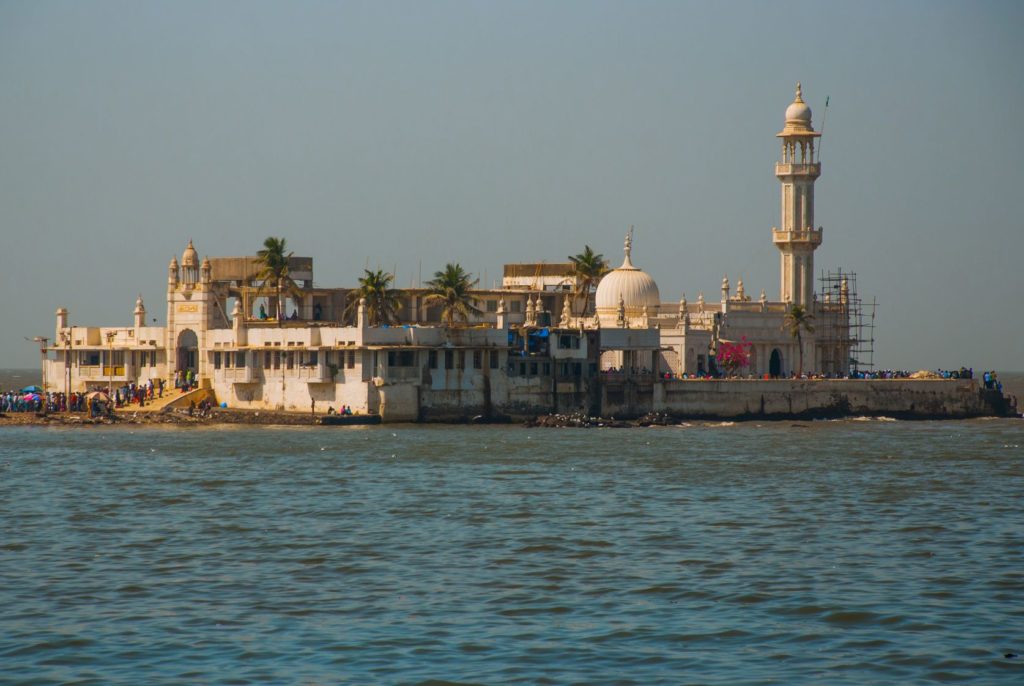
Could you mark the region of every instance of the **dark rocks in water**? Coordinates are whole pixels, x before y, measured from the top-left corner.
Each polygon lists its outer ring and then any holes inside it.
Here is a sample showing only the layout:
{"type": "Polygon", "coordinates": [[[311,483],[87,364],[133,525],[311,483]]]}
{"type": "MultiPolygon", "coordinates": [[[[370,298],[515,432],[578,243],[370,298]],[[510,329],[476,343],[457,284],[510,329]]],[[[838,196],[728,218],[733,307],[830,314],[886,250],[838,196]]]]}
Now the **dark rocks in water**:
{"type": "Polygon", "coordinates": [[[678,424],[678,420],[668,413],[662,412],[650,412],[641,417],[637,422],[637,425],[642,427],[655,426],[669,426],[678,424]]]}
{"type": "Polygon", "coordinates": [[[581,411],[565,414],[553,414],[535,417],[525,422],[525,426],[530,427],[563,428],[625,428],[635,426],[628,422],[605,418],[590,416],[581,411]]]}
{"type": "Polygon", "coordinates": [[[1019,655],[1015,653],[1011,652],[1004,654],[1005,659],[1014,659],[1018,657],[1019,657],[1019,655]]]}

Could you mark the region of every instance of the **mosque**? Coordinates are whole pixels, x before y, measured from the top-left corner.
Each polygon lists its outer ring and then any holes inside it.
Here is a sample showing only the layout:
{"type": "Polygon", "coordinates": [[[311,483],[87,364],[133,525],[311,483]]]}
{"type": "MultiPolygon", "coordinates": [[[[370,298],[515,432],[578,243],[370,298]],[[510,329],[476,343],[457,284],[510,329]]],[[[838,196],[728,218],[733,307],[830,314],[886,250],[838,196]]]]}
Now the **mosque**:
{"type": "Polygon", "coordinates": [[[257,257],[200,257],[192,241],[168,266],[165,326],[149,325],[142,297],[136,301],[132,327],[71,326],[67,309],[58,308],[54,344],[44,349],[43,379],[49,390],[91,390],[173,378],[176,371],[193,370],[200,389],[230,407],[321,411],[342,405],[397,421],[476,415],[537,413],[582,408],[596,413],[633,412],[663,406],[694,377],[716,371],[715,354],[724,343],[749,343],[749,361],[738,374],[760,378],[787,377],[799,369],[808,374],[846,375],[855,341],[850,325],[850,285],[844,280],[819,298],[814,291],[814,254],[824,234],[814,221],[814,185],[821,172],[810,110],[797,83],[795,98],[786,110],[775,174],[781,185],[781,223],[771,231],[780,256],[779,296],[770,301],[763,289],[755,300],[742,283],[721,282],[720,298],[665,302],[653,277],[634,264],[632,230],[626,237],[622,264],[602,277],[584,312],[565,263],[507,264],[500,288],[473,291],[479,311],[466,325],[447,327],[424,289],[401,290],[400,324],[373,327],[355,289],[314,287],[312,257],[289,257],[290,275],[299,288],[287,296],[288,319],[262,314],[276,302],[259,281],[260,264],[257,257]],[[783,325],[788,311],[797,304],[814,317],[815,329],[795,339],[783,325]]]}

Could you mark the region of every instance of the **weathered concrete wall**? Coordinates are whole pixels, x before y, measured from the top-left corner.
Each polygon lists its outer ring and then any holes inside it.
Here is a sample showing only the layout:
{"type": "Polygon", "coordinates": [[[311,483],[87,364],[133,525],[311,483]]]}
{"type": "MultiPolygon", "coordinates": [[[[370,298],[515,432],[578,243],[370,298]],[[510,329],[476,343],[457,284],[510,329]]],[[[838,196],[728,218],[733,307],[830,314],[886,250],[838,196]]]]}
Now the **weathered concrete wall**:
{"type": "Polygon", "coordinates": [[[602,415],[621,417],[636,416],[647,411],[657,411],[692,418],[795,417],[882,415],[906,418],[949,418],[986,416],[998,413],[990,396],[982,391],[975,380],[675,380],[654,382],[649,395],[644,387],[624,384],[622,389],[604,389],[602,415]]]}

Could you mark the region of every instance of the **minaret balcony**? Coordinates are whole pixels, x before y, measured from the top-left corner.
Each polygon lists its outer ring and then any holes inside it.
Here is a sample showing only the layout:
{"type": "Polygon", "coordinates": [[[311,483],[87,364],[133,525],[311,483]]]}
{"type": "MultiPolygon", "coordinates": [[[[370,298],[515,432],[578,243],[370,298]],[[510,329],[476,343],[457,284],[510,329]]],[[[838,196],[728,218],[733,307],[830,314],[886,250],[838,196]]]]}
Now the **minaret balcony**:
{"type": "Polygon", "coordinates": [[[807,177],[815,179],[820,176],[821,170],[820,163],[784,163],[780,162],[775,164],[775,172],[777,177],[807,177]]]}
{"type": "Polygon", "coordinates": [[[815,247],[819,246],[822,241],[822,236],[823,228],[816,229],[810,228],[803,230],[781,230],[773,227],[773,244],[780,245],[803,244],[815,247]]]}

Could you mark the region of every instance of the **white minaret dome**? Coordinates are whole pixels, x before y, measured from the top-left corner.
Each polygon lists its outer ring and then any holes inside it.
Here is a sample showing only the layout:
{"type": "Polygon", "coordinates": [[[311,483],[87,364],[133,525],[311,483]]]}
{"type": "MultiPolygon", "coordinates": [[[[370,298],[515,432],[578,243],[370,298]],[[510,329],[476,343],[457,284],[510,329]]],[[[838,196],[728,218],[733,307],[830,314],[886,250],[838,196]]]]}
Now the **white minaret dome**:
{"type": "Polygon", "coordinates": [[[802,88],[799,81],[796,86],[795,98],[793,102],[787,107],[785,115],[786,122],[795,124],[802,123],[810,126],[812,118],[812,113],[810,108],[804,101],[802,97],[802,88]]]}
{"type": "Polygon", "coordinates": [[[625,238],[624,251],[625,255],[623,264],[603,277],[598,286],[596,296],[596,307],[598,314],[615,318],[621,302],[625,310],[626,316],[641,316],[644,307],[648,307],[648,313],[653,316],[657,313],[660,302],[660,294],[657,284],[649,274],[633,265],[631,259],[632,230],[625,238]]]}
{"type": "Polygon", "coordinates": [[[194,268],[198,267],[198,253],[194,247],[191,238],[182,256],[181,266],[185,268],[194,268]]]}

